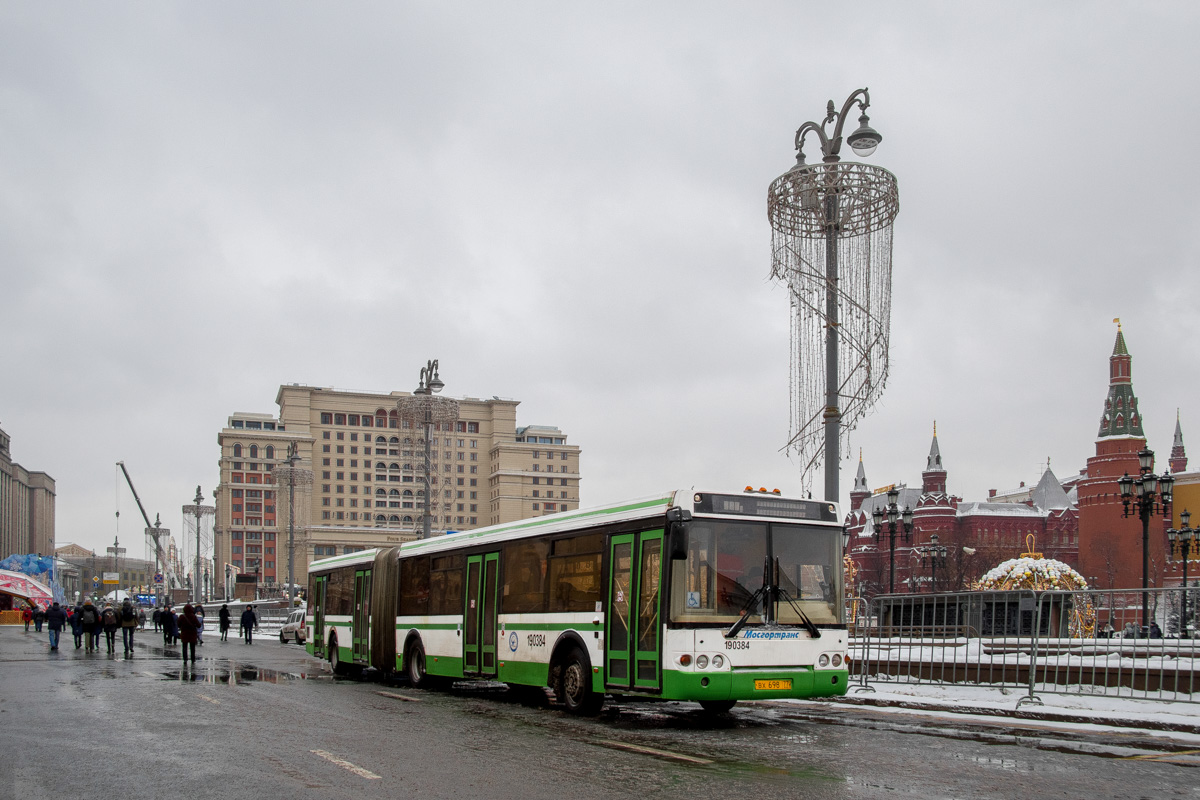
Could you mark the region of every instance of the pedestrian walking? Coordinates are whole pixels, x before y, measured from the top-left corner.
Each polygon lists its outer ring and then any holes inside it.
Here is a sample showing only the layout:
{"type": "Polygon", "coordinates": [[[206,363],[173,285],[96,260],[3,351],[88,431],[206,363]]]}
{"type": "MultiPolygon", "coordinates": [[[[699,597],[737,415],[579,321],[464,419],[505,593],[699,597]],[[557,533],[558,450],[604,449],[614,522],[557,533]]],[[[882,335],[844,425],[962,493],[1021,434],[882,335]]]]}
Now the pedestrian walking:
{"type": "Polygon", "coordinates": [[[115,653],[115,647],[116,633],[120,625],[120,620],[117,612],[111,602],[107,602],[101,614],[101,619],[107,647],[107,652],[111,653],[115,653]]]}
{"type": "Polygon", "coordinates": [[[139,630],[144,631],[145,625],[146,625],[147,617],[144,607],[139,607],[137,611],[138,626],[139,630]]]}
{"type": "Polygon", "coordinates": [[[46,612],[46,620],[49,634],[50,648],[53,652],[59,650],[59,641],[61,633],[67,622],[67,615],[60,607],[59,602],[54,602],[48,612],[46,612]]]}
{"type": "Polygon", "coordinates": [[[160,616],[160,622],[164,637],[164,644],[168,646],[174,644],[175,624],[175,615],[170,605],[166,605],[163,609],[160,616]]]}
{"type": "Polygon", "coordinates": [[[182,644],[182,659],[184,667],[188,666],[190,648],[191,664],[194,665],[196,660],[196,647],[200,622],[191,604],[185,604],[182,614],[178,617],[177,622],[179,629],[179,637],[182,644]]]}
{"type": "Polygon", "coordinates": [[[1149,628],[1149,638],[1157,639],[1162,638],[1162,631],[1156,621],[1151,621],[1149,628]]]}
{"type": "Polygon", "coordinates": [[[33,612],[30,607],[26,606],[22,612],[22,618],[24,625],[25,632],[28,632],[30,624],[33,620],[33,612]]]}
{"type": "Polygon", "coordinates": [[[218,613],[219,623],[220,637],[222,641],[227,641],[228,633],[230,626],[230,620],[231,616],[227,604],[223,604],[218,613]]]}
{"type": "Polygon", "coordinates": [[[89,653],[98,649],[99,642],[98,636],[101,629],[100,618],[98,611],[90,599],[83,604],[80,614],[81,627],[86,635],[86,645],[85,652],[89,653]]]}
{"type": "Polygon", "coordinates": [[[161,609],[157,606],[154,607],[152,615],[152,621],[155,632],[159,632],[161,628],[161,609]]]}
{"type": "Polygon", "coordinates": [[[42,626],[46,618],[45,611],[42,607],[37,606],[33,613],[33,619],[35,626],[35,632],[41,633],[42,626]]]}
{"type": "Polygon", "coordinates": [[[133,652],[134,634],[137,624],[137,614],[131,601],[128,597],[123,600],[119,614],[123,645],[125,654],[130,656],[133,652]]]}
{"type": "Polygon", "coordinates": [[[82,614],[83,608],[81,604],[77,604],[70,615],[68,620],[71,627],[76,649],[81,649],[84,631],[84,626],[82,620],[82,614]]]}
{"type": "Polygon", "coordinates": [[[197,631],[197,645],[203,645],[203,637],[205,618],[205,614],[202,604],[197,603],[194,607],[196,616],[199,621],[199,625],[197,631]]]}
{"type": "Polygon", "coordinates": [[[244,636],[244,642],[247,644],[252,644],[253,635],[253,631],[257,626],[258,622],[253,605],[248,605],[241,615],[240,623],[242,632],[244,636]]]}

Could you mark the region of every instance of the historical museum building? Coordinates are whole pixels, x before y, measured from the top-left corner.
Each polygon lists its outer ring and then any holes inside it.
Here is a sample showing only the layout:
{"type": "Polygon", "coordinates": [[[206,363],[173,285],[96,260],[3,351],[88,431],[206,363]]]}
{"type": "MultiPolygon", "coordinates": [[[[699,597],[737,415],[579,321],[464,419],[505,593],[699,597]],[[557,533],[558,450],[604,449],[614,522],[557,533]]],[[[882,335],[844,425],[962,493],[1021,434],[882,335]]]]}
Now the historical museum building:
{"type": "Polygon", "coordinates": [[[56,485],[54,479],[45,472],[28,470],[12,460],[10,449],[10,437],[0,428],[0,559],[16,554],[30,554],[51,555],[55,547],[55,513],[56,485]]]}

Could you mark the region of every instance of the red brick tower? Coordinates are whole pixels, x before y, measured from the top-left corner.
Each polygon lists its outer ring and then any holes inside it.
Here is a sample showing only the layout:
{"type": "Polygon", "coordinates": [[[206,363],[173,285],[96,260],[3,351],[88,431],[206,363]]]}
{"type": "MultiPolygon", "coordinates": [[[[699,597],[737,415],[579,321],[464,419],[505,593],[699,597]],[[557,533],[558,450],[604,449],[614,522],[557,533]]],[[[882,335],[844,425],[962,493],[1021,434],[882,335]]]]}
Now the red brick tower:
{"type": "MultiPolygon", "coordinates": [[[[1110,361],[1110,385],[1095,446],[1096,454],[1087,461],[1087,477],[1078,483],[1079,533],[1079,570],[1089,583],[1100,588],[1139,588],[1142,584],[1142,533],[1140,520],[1135,515],[1125,519],[1118,481],[1126,473],[1136,477],[1139,473],[1138,452],[1147,446],[1131,381],[1131,360],[1119,322],[1117,335],[1110,361]]],[[[1160,520],[1151,520],[1150,577],[1151,585],[1162,585],[1165,543],[1160,520]]]]}
{"type": "Polygon", "coordinates": [[[1170,471],[1173,473],[1185,472],[1187,464],[1187,458],[1184,446],[1180,423],[1178,409],[1177,411],[1177,421],[1174,435],[1173,446],[1170,454],[1169,463],[1170,471]]]}

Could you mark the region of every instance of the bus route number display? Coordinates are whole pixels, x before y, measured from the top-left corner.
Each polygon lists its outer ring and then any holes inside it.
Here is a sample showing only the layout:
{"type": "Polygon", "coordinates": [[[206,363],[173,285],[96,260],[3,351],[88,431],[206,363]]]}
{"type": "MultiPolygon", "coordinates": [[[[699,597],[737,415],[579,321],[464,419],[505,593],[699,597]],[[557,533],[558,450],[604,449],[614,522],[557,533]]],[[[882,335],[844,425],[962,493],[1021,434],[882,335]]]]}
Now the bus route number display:
{"type": "Polygon", "coordinates": [[[696,512],[744,516],[772,517],[803,520],[837,521],[833,505],[827,502],[808,500],[792,500],[772,496],[752,495],[722,495],[701,493],[694,507],[696,512]]]}

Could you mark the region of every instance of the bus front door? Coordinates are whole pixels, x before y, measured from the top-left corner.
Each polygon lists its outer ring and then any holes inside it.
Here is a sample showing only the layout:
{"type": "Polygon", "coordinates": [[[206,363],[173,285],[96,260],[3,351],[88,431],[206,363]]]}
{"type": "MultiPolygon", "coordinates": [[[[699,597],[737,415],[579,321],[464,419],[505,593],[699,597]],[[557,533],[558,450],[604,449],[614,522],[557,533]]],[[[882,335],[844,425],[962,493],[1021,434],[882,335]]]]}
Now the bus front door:
{"type": "Polygon", "coordinates": [[[313,619],[313,629],[311,638],[315,656],[325,658],[326,642],[324,620],[324,614],[327,592],[328,576],[320,576],[315,579],[313,589],[313,597],[309,599],[314,610],[313,619]]]}
{"type": "Polygon", "coordinates": [[[605,643],[606,679],[608,685],[617,688],[659,688],[661,655],[661,595],[663,530],[613,536],[610,542],[610,579],[608,588],[605,643]]]}
{"type": "Polygon", "coordinates": [[[361,663],[368,663],[370,659],[370,609],[372,574],[372,569],[355,571],[354,588],[354,601],[352,623],[352,660],[361,663]]]}
{"type": "Polygon", "coordinates": [[[495,676],[497,672],[497,602],[499,553],[468,556],[465,589],[463,627],[463,674],[485,677],[495,676]]]}

